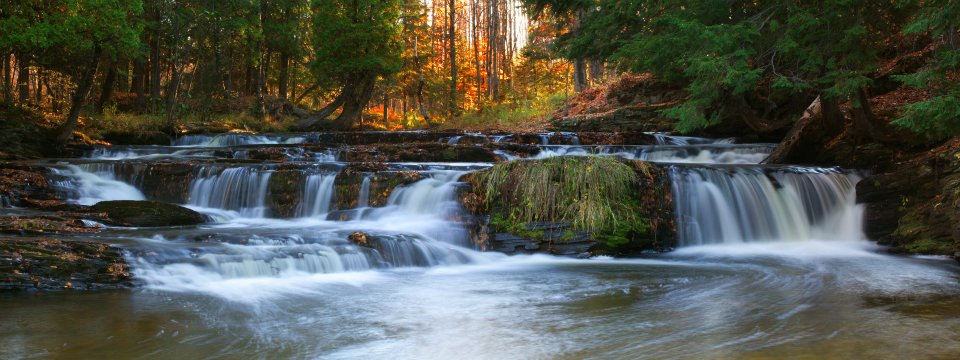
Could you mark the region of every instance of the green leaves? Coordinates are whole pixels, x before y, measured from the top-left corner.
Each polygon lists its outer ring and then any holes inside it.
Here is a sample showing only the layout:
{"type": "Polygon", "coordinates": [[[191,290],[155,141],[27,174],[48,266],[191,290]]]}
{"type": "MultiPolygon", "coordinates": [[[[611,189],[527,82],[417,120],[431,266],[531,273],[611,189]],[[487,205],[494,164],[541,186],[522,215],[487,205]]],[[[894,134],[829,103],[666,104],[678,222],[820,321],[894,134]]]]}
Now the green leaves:
{"type": "Polygon", "coordinates": [[[400,20],[401,4],[399,0],[313,0],[314,61],[311,65],[313,72],[321,79],[340,80],[358,73],[370,73],[383,76],[397,72],[401,67],[400,20]]]}

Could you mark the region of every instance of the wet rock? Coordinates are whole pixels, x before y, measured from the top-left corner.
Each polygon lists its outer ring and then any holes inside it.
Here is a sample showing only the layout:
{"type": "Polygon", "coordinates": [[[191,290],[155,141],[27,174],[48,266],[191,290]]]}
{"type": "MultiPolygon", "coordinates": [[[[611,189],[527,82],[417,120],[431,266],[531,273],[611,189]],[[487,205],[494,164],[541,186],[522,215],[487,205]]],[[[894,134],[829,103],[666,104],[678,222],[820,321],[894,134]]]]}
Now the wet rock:
{"type": "Polygon", "coordinates": [[[440,143],[420,143],[415,144],[364,146],[354,147],[344,154],[344,160],[351,162],[470,162],[494,162],[496,157],[491,150],[483,147],[467,145],[451,145],[440,143]]]}
{"type": "Polygon", "coordinates": [[[201,224],[207,221],[205,216],[193,210],[177,205],[154,201],[142,201],[121,200],[117,201],[106,201],[100,202],[91,207],[91,211],[106,213],[107,217],[106,222],[111,225],[123,226],[146,227],[169,226],[185,226],[201,224]]]}
{"type": "Polygon", "coordinates": [[[960,138],[956,138],[942,146],[897,164],[888,171],[867,176],[857,184],[857,201],[865,205],[865,232],[871,239],[893,247],[892,251],[916,254],[937,254],[957,257],[960,247],[960,138]]]}
{"type": "Polygon", "coordinates": [[[357,245],[363,247],[371,247],[366,233],[358,231],[349,233],[348,240],[357,245]]]}
{"type": "Polygon", "coordinates": [[[99,227],[89,225],[83,222],[79,217],[97,217],[81,213],[60,213],[63,215],[58,215],[41,213],[37,214],[14,216],[0,216],[0,232],[9,234],[24,235],[78,234],[85,233],[95,233],[100,231],[99,227]]]}
{"type": "Polygon", "coordinates": [[[370,173],[363,172],[349,166],[337,175],[334,184],[335,193],[333,200],[333,209],[347,210],[357,207],[358,200],[360,191],[365,177],[370,177],[370,183],[368,205],[372,207],[380,207],[386,205],[390,193],[397,187],[411,184],[422,179],[424,175],[418,172],[406,171],[401,171],[370,173]]]}
{"type": "Polygon", "coordinates": [[[281,162],[286,160],[286,154],[282,148],[274,147],[269,147],[267,148],[261,148],[253,150],[248,153],[248,158],[253,160],[281,162]]]}
{"type": "Polygon", "coordinates": [[[110,130],[102,133],[102,138],[106,141],[114,145],[169,145],[171,139],[169,135],[160,131],[145,131],[141,130],[131,131],[122,131],[110,130]]]}
{"type": "Polygon", "coordinates": [[[60,200],[57,192],[46,179],[50,175],[48,169],[17,163],[0,163],[0,207],[12,206],[29,207],[60,207],[56,204],[50,201],[60,200]]]}
{"type": "Polygon", "coordinates": [[[0,291],[49,290],[87,290],[121,288],[132,286],[132,278],[121,250],[108,244],[94,242],[50,240],[49,239],[25,240],[0,239],[0,291]]]}
{"type": "Polygon", "coordinates": [[[269,180],[267,201],[272,215],[281,218],[293,218],[296,214],[297,208],[302,200],[303,187],[302,185],[305,180],[305,175],[302,171],[294,170],[278,170],[272,174],[269,180]]]}

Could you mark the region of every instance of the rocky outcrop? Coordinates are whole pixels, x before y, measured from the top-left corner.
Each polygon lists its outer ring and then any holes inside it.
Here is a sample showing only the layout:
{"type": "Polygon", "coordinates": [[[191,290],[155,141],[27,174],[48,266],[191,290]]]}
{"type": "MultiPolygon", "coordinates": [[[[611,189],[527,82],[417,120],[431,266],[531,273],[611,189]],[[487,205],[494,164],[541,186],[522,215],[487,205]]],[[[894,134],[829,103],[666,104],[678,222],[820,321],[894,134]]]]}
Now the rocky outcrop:
{"type": "Polygon", "coordinates": [[[418,144],[387,145],[365,146],[354,146],[344,153],[343,161],[354,162],[491,162],[495,161],[495,156],[490,149],[471,145],[451,145],[439,143],[422,143],[418,144]]]}
{"type": "Polygon", "coordinates": [[[120,200],[116,201],[106,201],[100,202],[91,207],[92,211],[106,214],[105,223],[118,226],[148,227],[171,226],[186,226],[202,224],[207,221],[205,216],[193,210],[177,205],[154,201],[143,201],[120,200]]]}
{"type": "Polygon", "coordinates": [[[587,256],[601,254],[628,254],[648,250],[666,250],[674,246],[675,234],[671,196],[667,174],[661,169],[645,162],[591,157],[570,157],[502,163],[488,170],[466,175],[463,179],[472,185],[460,195],[460,201],[474,217],[468,224],[474,241],[482,250],[503,252],[509,254],[538,252],[570,256],[587,256]]]}
{"type": "Polygon", "coordinates": [[[132,287],[132,278],[121,250],[108,244],[82,241],[69,241],[45,239],[0,239],[0,291],[71,290],[87,290],[132,287]]]}
{"type": "Polygon", "coordinates": [[[956,138],[942,146],[892,166],[891,170],[871,175],[863,179],[857,186],[858,202],[864,203],[866,208],[866,234],[881,243],[892,246],[894,251],[918,254],[936,254],[953,256],[960,260],[960,138],[956,138]]]}

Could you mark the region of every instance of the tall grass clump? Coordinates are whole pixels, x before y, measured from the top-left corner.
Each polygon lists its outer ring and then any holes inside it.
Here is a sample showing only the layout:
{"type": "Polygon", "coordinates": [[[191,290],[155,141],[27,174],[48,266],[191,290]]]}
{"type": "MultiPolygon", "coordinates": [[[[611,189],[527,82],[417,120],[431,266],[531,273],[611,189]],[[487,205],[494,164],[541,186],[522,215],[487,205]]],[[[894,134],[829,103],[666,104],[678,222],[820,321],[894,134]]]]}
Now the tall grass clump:
{"type": "Polygon", "coordinates": [[[500,163],[474,177],[488,210],[493,212],[495,217],[506,222],[506,227],[515,227],[519,224],[543,222],[558,223],[570,223],[574,229],[586,229],[592,231],[595,237],[612,246],[622,245],[629,241],[627,233],[645,231],[645,220],[637,216],[638,196],[634,191],[639,177],[632,167],[615,159],[599,157],[554,157],[540,160],[522,160],[500,163]]]}

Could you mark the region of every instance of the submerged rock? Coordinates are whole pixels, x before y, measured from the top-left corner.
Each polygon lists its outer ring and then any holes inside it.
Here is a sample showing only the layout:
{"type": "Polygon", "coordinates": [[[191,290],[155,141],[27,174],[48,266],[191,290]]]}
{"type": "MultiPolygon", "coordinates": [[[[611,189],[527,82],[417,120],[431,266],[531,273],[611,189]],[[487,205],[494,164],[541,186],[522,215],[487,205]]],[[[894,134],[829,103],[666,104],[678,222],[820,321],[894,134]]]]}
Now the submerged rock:
{"type": "Polygon", "coordinates": [[[132,279],[121,250],[108,244],[82,241],[67,241],[43,239],[35,240],[22,240],[0,239],[0,291],[49,290],[87,290],[132,287],[132,279]]]}
{"type": "Polygon", "coordinates": [[[106,201],[100,202],[91,207],[91,211],[106,213],[107,217],[106,222],[111,225],[124,226],[145,227],[168,226],[185,226],[201,224],[207,221],[205,216],[193,210],[177,205],[154,201],[118,200],[120,201],[106,201]]]}

